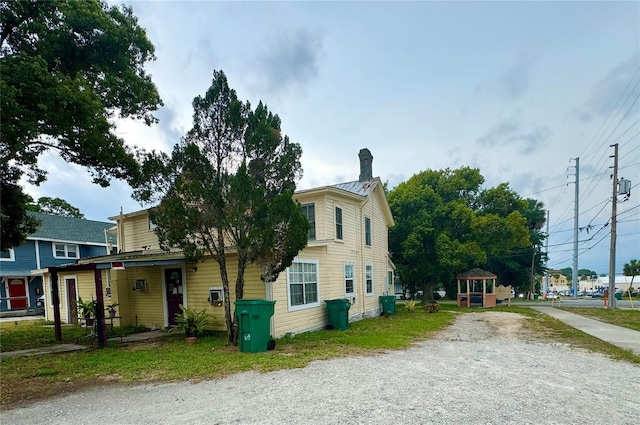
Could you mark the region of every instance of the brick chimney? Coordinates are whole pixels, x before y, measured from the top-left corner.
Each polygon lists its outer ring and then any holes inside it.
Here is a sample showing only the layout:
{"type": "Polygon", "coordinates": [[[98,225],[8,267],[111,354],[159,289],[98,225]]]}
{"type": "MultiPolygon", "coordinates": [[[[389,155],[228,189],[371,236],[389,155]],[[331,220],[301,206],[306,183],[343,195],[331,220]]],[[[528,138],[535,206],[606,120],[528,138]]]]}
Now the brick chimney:
{"type": "Polygon", "coordinates": [[[372,166],[373,157],[370,151],[366,148],[360,150],[358,155],[360,160],[360,169],[359,182],[369,181],[373,179],[372,166]]]}

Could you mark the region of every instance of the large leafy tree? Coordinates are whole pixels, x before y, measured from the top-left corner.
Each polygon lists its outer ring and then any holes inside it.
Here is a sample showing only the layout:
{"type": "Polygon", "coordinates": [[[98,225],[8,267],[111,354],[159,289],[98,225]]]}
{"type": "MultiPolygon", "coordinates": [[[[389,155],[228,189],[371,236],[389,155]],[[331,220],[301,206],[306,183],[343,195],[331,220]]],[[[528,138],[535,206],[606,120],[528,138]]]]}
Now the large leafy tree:
{"type": "Polygon", "coordinates": [[[19,181],[25,175],[30,183],[39,184],[46,180],[46,171],[39,167],[38,159],[45,151],[56,151],[65,161],[87,167],[96,183],[107,186],[111,177],[126,179],[136,174],[138,165],[132,152],[114,131],[114,119],[128,117],[141,120],[148,124],[155,122],[152,112],[162,103],[156,88],[143,65],[154,58],[154,49],[143,28],[139,26],[131,8],[110,6],[98,0],[77,1],[59,0],[17,0],[0,2],[0,68],[1,115],[0,126],[0,173],[2,177],[2,249],[20,244],[32,229],[25,211],[26,201],[19,181]]]}
{"type": "Polygon", "coordinates": [[[543,250],[543,246],[546,235],[541,231],[546,219],[546,214],[543,204],[533,199],[523,199],[516,192],[509,188],[508,183],[502,183],[493,188],[483,190],[477,200],[477,209],[483,214],[491,213],[506,218],[515,212],[525,218],[529,242],[527,246],[512,249],[508,254],[490,255],[487,262],[487,268],[497,275],[499,282],[512,285],[522,291],[533,290],[533,278],[544,273],[545,267],[546,254],[543,250]]]}
{"type": "Polygon", "coordinates": [[[390,232],[390,247],[401,278],[412,289],[423,288],[426,299],[431,299],[435,284],[444,284],[450,294],[453,290],[456,274],[474,266],[486,267],[489,258],[509,255],[515,249],[527,247],[530,243],[526,219],[520,212],[511,210],[506,215],[488,209],[484,211],[480,206],[483,178],[477,169],[464,167],[456,170],[427,170],[415,175],[392,190],[388,198],[396,223],[390,232]]]}
{"type": "Polygon", "coordinates": [[[60,198],[40,197],[37,202],[33,202],[33,199],[29,196],[30,200],[26,208],[30,211],[40,212],[50,214],[68,217],[85,218],[85,217],[78,208],[73,206],[66,201],[60,198]]]}
{"type": "Polygon", "coordinates": [[[237,343],[237,324],[231,310],[230,297],[230,277],[227,270],[227,261],[234,253],[238,264],[235,285],[235,299],[243,299],[245,268],[254,262],[264,270],[263,280],[272,281],[290,264],[295,256],[306,244],[309,225],[299,206],[291,197],[301,175],[300,146],[281,134],[280,119],[260,103],[255,110],[238,99],[235,91],[229,87],[225,74],[221,71],[214,71],[212,84],[205,94],[194,99],[194,125],[183,140],[175,146],[171,155],[154,152],[148,154],[143,167],[143,179],[138,184],[136,195],[142,202],[159,201],[159,205],[152,211],[152,217],[157,226],[156,231],[163,249],[179,246],[190,260],[197,260],[208,254],[218,263],[224,292],[225,317],[230,345],[237,343]]]}

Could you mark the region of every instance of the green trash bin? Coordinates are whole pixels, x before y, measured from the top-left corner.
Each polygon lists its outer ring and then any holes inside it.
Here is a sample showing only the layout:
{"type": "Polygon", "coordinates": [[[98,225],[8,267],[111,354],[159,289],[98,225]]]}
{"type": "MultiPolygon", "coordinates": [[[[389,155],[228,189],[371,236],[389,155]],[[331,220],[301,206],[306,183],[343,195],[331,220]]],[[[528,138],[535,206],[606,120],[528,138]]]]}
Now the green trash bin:
{"type": "Polygon", "coordinates": [[[538,294],[534,294],[534,300],[535,300],[539,299],[539,295],[538,294]]]}
{"type": "Polygon", "coordinates": [[[615,292],[615,296],[616,300],[622,300],[622,295],[624,295],[620,292],[616,293],[615,292]]]}
{"type": "Polygon", "coordinates": [[[271,340],[270,323],[270,319],[274,312],[274,307],[275,301],[271,301],[262,299],[243,299],[235,301],[236,313],[238,328],[238,347],[241,352],[257,353],[266,351],[275,347],[275,341],[271,340]]]}
{"type": "Polygon", "coordinates": [[[395,317],[395,312],[396,302],[395,295],[389,295],[387,296],[379,296],[379,301],[381,305],[381,315],[385,315],[388,314],[395,317]]]}
{"type": "Polygon", "coordinates": [[[349,317],[348,313],[351,305],[349,299],[335,299],[333,300],[325,300],[326,305],[328,310],[329,321],[329,325],[330,329],[335,329],[344,330],[348,329],[349,325],[349,317]]]}

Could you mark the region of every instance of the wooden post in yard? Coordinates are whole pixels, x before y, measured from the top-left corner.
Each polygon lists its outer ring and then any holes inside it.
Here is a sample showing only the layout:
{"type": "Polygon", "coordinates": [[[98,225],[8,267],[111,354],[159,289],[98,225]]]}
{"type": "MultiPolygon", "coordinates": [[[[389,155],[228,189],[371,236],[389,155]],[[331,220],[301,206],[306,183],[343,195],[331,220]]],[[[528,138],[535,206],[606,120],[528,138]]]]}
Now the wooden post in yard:
{"type": "Polygon", "coordinates": [[[97,329],[98,345],[99,348],[105,348],[107,345],[107,338],[105,318],[105,312],[103,292],[101,270],[97,269],[94,269],[94,276],[96,295],[96,305],[97,303],[96,312],[97,329]]]}
{"type": "Polygon", "coordinates": [[[61,342],[62,340],[61,326],[60,309],[60,302],[58,282],[58,270],[55,268],[50,268],[49,270],[51,274],[51,282],[52,298],[54,321],[55,337],[56,341],[61,342]]]}

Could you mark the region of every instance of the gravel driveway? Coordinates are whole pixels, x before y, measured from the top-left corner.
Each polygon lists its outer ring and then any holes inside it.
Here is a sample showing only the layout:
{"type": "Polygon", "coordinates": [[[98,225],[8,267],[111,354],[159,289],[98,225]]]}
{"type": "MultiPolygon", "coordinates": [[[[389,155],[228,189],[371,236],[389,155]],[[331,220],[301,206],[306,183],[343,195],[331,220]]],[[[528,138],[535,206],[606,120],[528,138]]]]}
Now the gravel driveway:
{"type": "Polygon", "coordinates": [[[315,362],[305,368],[262,374],[249,372],[214,381],[166,383],[96,388],[2,413],[0,419],[3,424],[283,424],[609,424],[640,424],[640,367],[608,359],[601,355],[568,348],[564,345],[537,340],[519,327],[524,317],[511,313],[487,312],[461,314],[454,325],[432,339],[407,350],[391,352],[370,357],[357,357],[315,362]]]}

